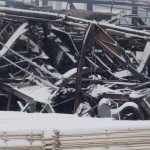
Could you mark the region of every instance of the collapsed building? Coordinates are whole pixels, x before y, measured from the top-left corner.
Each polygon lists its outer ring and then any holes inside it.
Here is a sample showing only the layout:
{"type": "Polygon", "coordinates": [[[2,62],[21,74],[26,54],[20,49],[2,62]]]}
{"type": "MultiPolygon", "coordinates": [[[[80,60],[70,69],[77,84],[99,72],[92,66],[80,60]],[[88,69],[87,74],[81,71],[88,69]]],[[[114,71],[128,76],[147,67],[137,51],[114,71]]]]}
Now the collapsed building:
{"type": "Polygon", "coordinates": [[[134,14],[130,15],[123,12],[117,14],[107,13],[98,13],[79,11],[74,9],[69,11],[62,11],[61,13],[47,12],[43,12],[31,10],[25,10],[13,8],[0,7],[1,18],[0,29],[0,57],[1,61],[0,66],[0,95],[1,103],[0,110],[30,112],[39,112],[75,114],[79,116],[86,116],[102,118],[108,118],[112,117],[116,119],[127,120],[148,120],[150,117],[150,68],[149,64],[150,54],[149,50],[150,46],[149,39],[150,35],[149,31],[150,27],[138,16],[134,14]],[[127,26],[124,26],[123,21],[127,22],[127,26]],[[128,23],[129,18],[133,21],[128,23]],[[137,57],[139,53],[141,57],[137,57]]]}

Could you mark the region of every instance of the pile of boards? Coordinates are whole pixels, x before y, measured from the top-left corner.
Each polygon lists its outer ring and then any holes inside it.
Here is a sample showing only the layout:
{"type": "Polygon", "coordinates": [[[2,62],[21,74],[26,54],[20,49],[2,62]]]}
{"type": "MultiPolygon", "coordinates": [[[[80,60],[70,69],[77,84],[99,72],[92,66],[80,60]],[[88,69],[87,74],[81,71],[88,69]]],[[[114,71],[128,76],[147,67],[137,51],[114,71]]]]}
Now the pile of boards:
{"type": "Polygon", "coordinates": [[[134,150],[132,149],[140,150],[142,149],[147,150],[150,146],[148,137],[150,131],[148,130],[133,130],[125,129],[113,131],[111,131],[111,129],[104,131],[96,131],[96,133],[94,133],[93,129],[92,129],[82,134],[81,130],[75,133],[69,133],[65,134],[65,132],[57,132],[56,134],[55,145],[56,149],[60,149],[67,150],[67,149],[74,150],[78,149],[88,150],[92,149],[93,150],[101,150],[105,149],[118,150],[120,149],[125,150],[134,150]]]}
{"type": "Polygon", "coordinates": [[[26,150],[30,149],[35,150],[42,150],[43,148],[44,147],[50,150],[52,150],[53,145],[53,141],[51,137],[50,136],[46,136],[45,134],[39,131],[35,132],[24,131],[20,132],[14,131],[15,132],[4,131],[6,132],[1,132],[0,139],[0,149],[5,149],[9,150],[13,149],[20,150],[26,150]]]}
{"type": "Polygon", "coordinates": [[[32,114],[13,112],[0,112],[0,124],[1,122],[0,131],[0,148],[10,150],[14,149],[23,150],[44,150],[42,149],[49,150],[68,150],[66,149],[73,150],[102,150],[106,149],[117,150],[121,149],[126,150],[148,150],[150,147],[149,138],[150,130],[149,125],[150,127],[150,121],[117,121],[109,119],[104,119],[92,118],[88,117],[80,118],[75,115],[74,116],[70,115],[54,114],[40,114],[36,113],[32,114]]]}

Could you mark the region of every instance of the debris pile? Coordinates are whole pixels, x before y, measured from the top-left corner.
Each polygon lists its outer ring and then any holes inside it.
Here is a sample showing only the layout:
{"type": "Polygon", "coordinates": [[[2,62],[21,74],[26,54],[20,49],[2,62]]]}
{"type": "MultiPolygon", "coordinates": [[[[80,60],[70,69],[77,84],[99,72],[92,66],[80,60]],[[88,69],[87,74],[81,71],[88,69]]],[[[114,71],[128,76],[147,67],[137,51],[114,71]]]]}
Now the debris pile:
{"type": "Polygon", "coordinates": [[[107,117],[112,117],[116,119],[127,120],[135,120],[139,119],[146,120],[150,118],[150,65],[149,67],[150,54],[149,50],[150,46],[149,38],[150,34],[148,31],[150,27],[143,22],[138,16],[130,15],[126,15],[122,13],[115,15],[111,15],[110,18],[99,22],[64,14],[51,13],[11,8],[0,7],[1,18],[0,31],[0,61],[0,92],[1,102],[0,110],[12,110],[26,112],[51,112],[75,114],[82,116],[98,117],[102,118],[107,117]],[[121,20],[125,20],[126,17],[131,17],[133,20],[130,26],[125,27],[121,24],[121,20]]]}

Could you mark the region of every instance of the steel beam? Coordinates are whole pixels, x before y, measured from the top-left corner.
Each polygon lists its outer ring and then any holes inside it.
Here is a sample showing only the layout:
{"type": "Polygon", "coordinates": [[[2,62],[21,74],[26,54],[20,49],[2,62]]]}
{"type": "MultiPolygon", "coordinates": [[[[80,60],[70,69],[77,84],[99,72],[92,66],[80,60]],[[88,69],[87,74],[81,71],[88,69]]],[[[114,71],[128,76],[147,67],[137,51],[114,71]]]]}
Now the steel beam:
{"type": "MultiPolygon", "coordinates": [[[[89,33],[89,37],[87,38],[89,38],[93,37],[91,38],[99,45],[103,48],[103,50],[107,52],[117,60],[123,68],[127,69],[135,76],[140,80],[144,82],[149,81],[150,81],[150,78],[147,77],[139,73],[132,65],[133,64],[129,62],[129,58],[128,57],[123,51],[119,45],[114,41],[113,40],[112,38],[107,35],[108,34],[104,32],[101,27],[95,24],[93,24],[90,29],[89,33]]],[[[85,44],[87,44],[86,42],[85,44]]]]}
{"type": "MultiPolygon", "coordinates": [[[[112,0],[47,0],[50,1],[57,1],[61,2],[76,3],[88,3],[86,4],[90,3],[94,5],[95,4],[100,4],[111,5],[112,4],[112,0]]],[[[132,6],[132,2],[137,2],[133,5],[136,6],[148,6],[148,4],[144,3],[140,3],[142,2],[146,2],[148,1],[140,0],[142,1],[138,0],[129,0],[127,1],[123,0],[125,1],[119,0],[121,1],[117,0],[118,1],[114,0],[114,5],[121,5],[132,6]]]]}

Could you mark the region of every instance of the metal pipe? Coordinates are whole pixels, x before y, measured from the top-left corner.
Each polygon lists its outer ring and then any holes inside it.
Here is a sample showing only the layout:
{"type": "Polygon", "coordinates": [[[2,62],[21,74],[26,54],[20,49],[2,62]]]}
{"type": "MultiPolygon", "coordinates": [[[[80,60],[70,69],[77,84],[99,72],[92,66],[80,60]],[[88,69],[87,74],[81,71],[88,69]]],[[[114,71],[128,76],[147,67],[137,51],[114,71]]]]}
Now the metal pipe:
{"type": "Polygon", "coordinates": [[[3,59],[12,64],[19,69],[30,75],[34,77],[38,80],[40,81],[47,86],[49,86],[55,89],[57,89],[59,88],[55,86],[49,82],[47,82],[39,77],[33,74],[22,68],[8,59],[6,57],[2,56],[1,56],[3,59]]]}
{"type": "MultiPolygon", "coordinates": [[[[3,13],[9,14],[12,15],[16,15],[24,17],[33,17],[37,18],[53,20],[60,19],[76,21],[76,22],[79,21],[86,23],[90,23],[97,24],[105,28],[113,29],[119,31],[123,31],[127,33],[131,33],[136,34],[143,36],[148,36],[149,38],[150,34],[150,33],[149,33],[145,31],[141,31],[133,29],[131,29],[124,27],[120,27],[113,24],[103,23],[105,22],[99,22],[83,19],[71,16],[69,16],[61,14],[45,12],[29,10],[27,10],[12,8],[0,7],[0,12],[3,13]]],[[[1,14],[1,16],[6,16],[3,14],[1,14]]]]}

